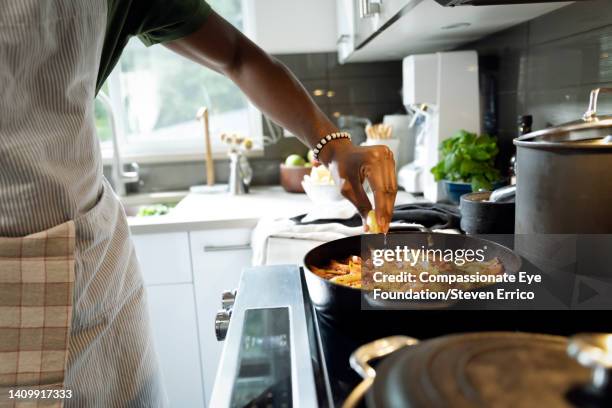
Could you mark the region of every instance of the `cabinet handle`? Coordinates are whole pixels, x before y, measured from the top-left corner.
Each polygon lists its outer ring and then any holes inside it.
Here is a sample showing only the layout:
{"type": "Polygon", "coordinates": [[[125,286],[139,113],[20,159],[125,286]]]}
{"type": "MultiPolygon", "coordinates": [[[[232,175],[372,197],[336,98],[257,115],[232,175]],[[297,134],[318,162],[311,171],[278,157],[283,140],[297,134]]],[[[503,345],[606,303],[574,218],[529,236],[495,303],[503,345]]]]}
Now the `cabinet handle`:
{"type": "Polygon", "coordinates": [[[381,5],[380,0],[376,1],[377,0],[359,0],[359,15],[361,19],[371,17],[381,12],[381,5]]]}
{"type": "Polygon", "coordinates": [[[205,245],[203,248],[204,252],[213,252],[232,251],[247,250],[251,249],[251,247],[250,243],[246,243],[248,244],[225,245],[221,245],[217,246],[213,245],[205,245]]]}

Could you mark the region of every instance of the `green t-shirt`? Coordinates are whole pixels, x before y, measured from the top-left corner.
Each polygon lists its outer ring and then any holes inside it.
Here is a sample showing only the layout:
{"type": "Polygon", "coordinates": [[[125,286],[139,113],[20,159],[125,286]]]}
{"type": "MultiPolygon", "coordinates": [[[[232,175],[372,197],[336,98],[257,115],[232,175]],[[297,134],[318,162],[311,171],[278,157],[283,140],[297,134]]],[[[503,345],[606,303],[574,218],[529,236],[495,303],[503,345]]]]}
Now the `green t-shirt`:
{"type": "Polygon", "coordinates": [[[129,39],[134,36],[138,36],[143,43],[148,46],[159,43],[175,40],[191,34],[199,28],[211,12],[210,6],[203,0],[108,0],[108,8],[107,25],[96,86],[96,93],[100,88],[113,69],[129,39]]]}

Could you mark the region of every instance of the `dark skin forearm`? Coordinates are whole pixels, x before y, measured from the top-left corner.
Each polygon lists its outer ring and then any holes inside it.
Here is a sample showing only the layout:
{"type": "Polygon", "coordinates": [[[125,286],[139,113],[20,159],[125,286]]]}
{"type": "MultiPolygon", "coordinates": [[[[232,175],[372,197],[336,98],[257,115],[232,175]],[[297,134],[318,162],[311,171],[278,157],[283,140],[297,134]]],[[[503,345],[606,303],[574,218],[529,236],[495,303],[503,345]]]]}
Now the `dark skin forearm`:
{"type": "MultiPolygon", "coordinates": [[[[230,78],[262,112],[297,136],[303,143],[312,148],[325,136],[339,130],[316,105],[306,90],[286,67],[265,52],[217,14],[212,13],[200,29],[188,36],[164,45],[171,50],[230,78]]],[[[393,158],[388,148],[383,146],[361,147],[353,146],[347,139],[338,139],[326,144],[318,158],[329,167],[344,196],[354,204],[364,219],[372,207],[362,187],[365,178],[369,181],[374,192],[378,224],[387,231],[397,188],[393,158]]]]}

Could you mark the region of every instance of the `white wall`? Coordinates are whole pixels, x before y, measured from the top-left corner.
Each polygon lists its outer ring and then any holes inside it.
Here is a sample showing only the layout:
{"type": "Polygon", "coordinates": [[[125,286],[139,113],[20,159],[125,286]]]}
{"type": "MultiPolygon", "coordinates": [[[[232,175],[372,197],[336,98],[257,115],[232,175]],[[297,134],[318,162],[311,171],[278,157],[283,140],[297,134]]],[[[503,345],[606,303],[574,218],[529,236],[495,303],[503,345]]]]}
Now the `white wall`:
{"type": "Polygon", "coordinates": [[[245,30],[251,39],[269,53],[280,54],[320,52],[332,52],[336,50],[336,0],[243,0],[243,8],[245,15],[245,30]]]}

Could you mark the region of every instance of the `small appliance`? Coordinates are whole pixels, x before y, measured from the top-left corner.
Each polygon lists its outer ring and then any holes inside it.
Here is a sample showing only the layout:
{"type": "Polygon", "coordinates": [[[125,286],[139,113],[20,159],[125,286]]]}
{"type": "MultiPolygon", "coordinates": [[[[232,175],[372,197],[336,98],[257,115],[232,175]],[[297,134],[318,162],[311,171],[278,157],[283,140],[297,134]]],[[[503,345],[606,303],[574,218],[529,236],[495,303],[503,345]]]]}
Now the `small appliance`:
{"type": "Polygon", "coordinates": [[[412,116],[411,127],[415,128],[414,160],[401,168],[398,174],[398,183],[407,191],[413,193],[423,193],[428,200],[434,202],[443,200],[445,196],[443,189],[435,180],[429,170],[439,161],[438,143],[462,129],[480,134],[480,116],[478,62],[476,51],[457,51],[407,56],[403,61],[403,102],[407,110],[412,116]]]}

